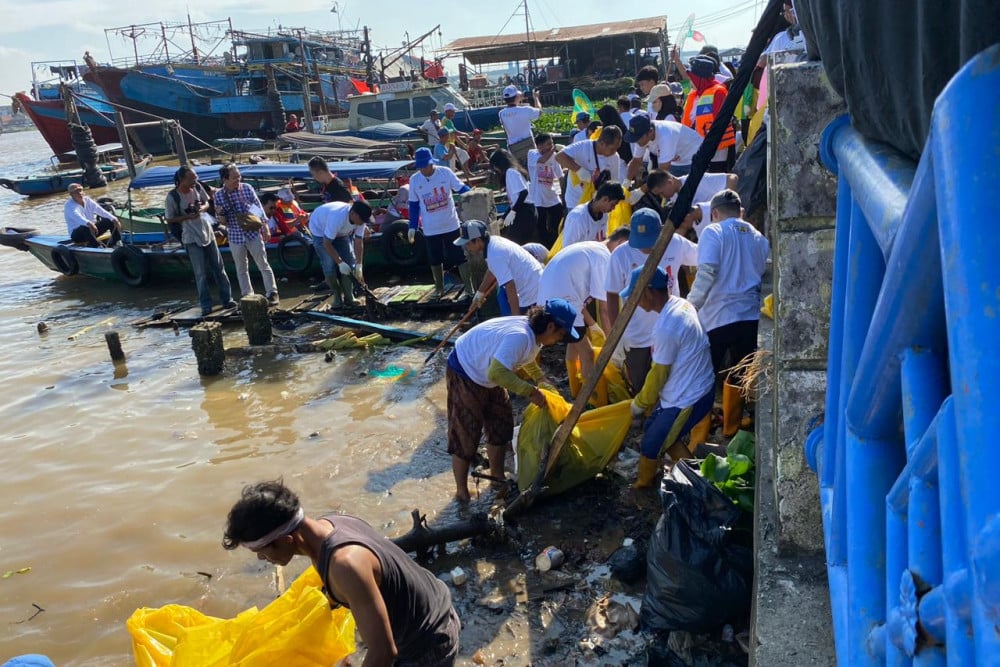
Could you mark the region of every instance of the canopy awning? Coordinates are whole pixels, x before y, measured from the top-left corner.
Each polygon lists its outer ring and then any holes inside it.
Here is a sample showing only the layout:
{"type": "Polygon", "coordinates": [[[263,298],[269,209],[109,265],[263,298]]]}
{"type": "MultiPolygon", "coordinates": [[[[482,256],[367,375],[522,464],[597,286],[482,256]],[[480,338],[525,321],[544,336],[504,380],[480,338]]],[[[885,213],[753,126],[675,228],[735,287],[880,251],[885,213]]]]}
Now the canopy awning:
{"type": "MultiPolygon", "coordinates": [[[[391,178],[399,171],[413,165],[412,161],[380,161],[378,162],[334,162],[328,164],[330,171],[342,178],[391,178]]],[[[286,180],[291,179],[307,180],[312,178],[306,164],[265,163],[254,165],[239,165],[240,173],[246,178],[286,180]]],[[[141,189],[162,186],[173,186],[176,167],[159,166],[150,168],[130,182],[130,189],[141,189]]],[[[209,165],[194,168],[200,180],[214,180],[218,178],[219,166],[209,165]]]]}

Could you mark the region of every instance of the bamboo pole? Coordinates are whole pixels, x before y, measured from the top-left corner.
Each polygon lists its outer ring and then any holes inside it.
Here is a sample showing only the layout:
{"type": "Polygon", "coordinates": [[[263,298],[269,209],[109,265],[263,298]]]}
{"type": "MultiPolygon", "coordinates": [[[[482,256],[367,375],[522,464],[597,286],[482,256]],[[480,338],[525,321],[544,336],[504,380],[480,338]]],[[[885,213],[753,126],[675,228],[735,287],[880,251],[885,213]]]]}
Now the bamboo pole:
{"type": "Polygon", "coordinates": [[[761,16],[743,58],[739,73],[734,80],[719,115],[727,122],[714,122],[692,161],[691,172],[678,195],[670,214],[670,220],[663,227],[643,267],[634,290],[625,303],[596,361],[592,374],[586,378],[567,417],[558,427],[551,440],[543,449],[536,477],[531,485],[505,511],[504,518],[511,518],[528,509],[544,489],[544,482],[567,442],[637,307],[641,293],[646,289],[662,258],[677,226],[682,220],[692,204],[695,192],[715,153],[725,131],[731,124],[732,117],[759,58],[763,52],[766,40],[773,34],[777,26],[782,0],[769,0],[768,7],[761,16]]]}

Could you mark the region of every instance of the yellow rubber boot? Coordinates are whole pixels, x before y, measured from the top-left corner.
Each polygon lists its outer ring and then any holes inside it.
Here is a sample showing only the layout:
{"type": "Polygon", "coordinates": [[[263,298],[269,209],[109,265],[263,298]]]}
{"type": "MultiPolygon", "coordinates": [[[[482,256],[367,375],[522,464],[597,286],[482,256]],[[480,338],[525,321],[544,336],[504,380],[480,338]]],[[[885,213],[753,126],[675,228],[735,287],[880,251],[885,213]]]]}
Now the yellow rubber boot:
{"type": "Polygon", "coordinates": [[[739,429],[743,416],[744,400],[741,388],[726,382],[723,386],[723,435],[726,437],[731,437],[735,435],[739,429]]]}
{"type": "Polygon", "coordinates": [[[656,476],[660,469],[660,462],[656,459],[651,459],[641,455],[639,461],[638,476],[632,487],[636,489],[645,488],[649,488],[653,486],[656,476]]]}
{"type": "Polygon", "coordinates": [[[690,432],[689,449],[692,451],[699,445],[707,442],[710,434],[711,426],[711,414],[709,413],[699,422],[694,426],[690,432]]]}

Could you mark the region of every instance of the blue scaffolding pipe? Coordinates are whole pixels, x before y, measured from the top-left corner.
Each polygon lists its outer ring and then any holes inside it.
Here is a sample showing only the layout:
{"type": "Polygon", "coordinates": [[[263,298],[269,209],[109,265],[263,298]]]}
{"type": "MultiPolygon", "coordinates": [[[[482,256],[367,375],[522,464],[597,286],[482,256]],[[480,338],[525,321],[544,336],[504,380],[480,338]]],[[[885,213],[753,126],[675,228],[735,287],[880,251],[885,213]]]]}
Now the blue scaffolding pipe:
{"type": "Polygon", "coordinates": [[[890,665],[903,667],[1000,666],[1000,484],[995,471],[997,419],[992,399],[1000,400],[1000,235],[996,230],[997,191],[1000,183],[1000,51],[1000,44],[976,56],[954,77],[936,103],[927,146],[918,166],[885,146],[863,139],[842,117],[825,130],[820,155],[838,177],[837,220],[831,311],[825,424],[808,436],[805,456],[819,476],[836,649],[839,664],[857,667],[890,665]]]}

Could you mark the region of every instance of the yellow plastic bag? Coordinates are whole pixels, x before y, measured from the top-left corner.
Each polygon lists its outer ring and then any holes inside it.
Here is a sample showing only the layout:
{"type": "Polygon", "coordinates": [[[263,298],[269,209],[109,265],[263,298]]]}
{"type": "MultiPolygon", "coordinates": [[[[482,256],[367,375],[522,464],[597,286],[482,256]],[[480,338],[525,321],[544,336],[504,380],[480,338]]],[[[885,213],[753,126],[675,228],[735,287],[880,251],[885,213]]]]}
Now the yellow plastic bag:
{"type": "MultiPolygon", "coordinates": [[[[608,236],[620,227],[630,225],[632,208],[627,199],[629,192],[625,190],[626,199],[619,202],[610,214],[606,232],[608,236]]],[[[546,258],[546,264],[564,247],[562,229],[546,258]]],[[[580,203],[591,201],[595,193],[594,183],[588,181],[584,184],[580,203]]],[[[575,172],[570,172],[570,177],[575,178],[579,182],[575,172]]]]}
{"type": "MultiPolygon", "coordinates": [[[[631,421],[631,411],[629,402],[621,402],[584,412],[571,434],[570,439],[561,451],[558,460],[546,480],[546,495],[555,495],[566,491],[592,478],[602,471],[616,454],[629,430],[631,421]]],[[[537,473],[543,447],[551,440],[558,424],[565,420],[572,405],[553,392],[542,390],[547,402],[547,409],[542,409],[532,404],[525,410],[517,441],[518,469],[518,483],[521,489],[527,489],[532,483],[537,473]]]]}
{"type": "Polygon", "coordinates": [[[261,610],[251,608],[230,619],[213,618],[183,605],[167,605],[158,609],[140,608],[125,622],[132,639],[135,662],[138,667],[262,667],[276,665],[284,667],[324,667],[335,664],[355,652],[355,622],[349,610],[342,608],[331,610],[318,573],[311,566],[278,598],[261,610]]]}
{"type": "MultiPolygon", "coordinates": [[[[619,368],[609,363],[605,368],[593,394],[588,402],[595,407],[600,407],[619,402],[630,400],[631,396],[627,388],[627,384],[619,368]]],[[[571,364],[567,360],[567,368],[571,397],[575,399],[582,386],[581,367],[578,359],[571,364]]],[[[595,361],[600,352],[602,347],[593,347],[595,361]]]]}
{"type": "Polygon", "coordinates": [[[773,294],[769,294],[764,298],[760,313],[766,317],[773,320],[774,319],[773,306],[773,294]]]}

